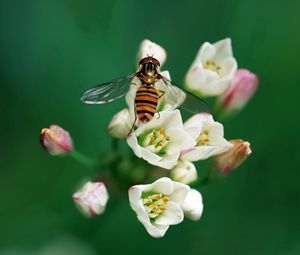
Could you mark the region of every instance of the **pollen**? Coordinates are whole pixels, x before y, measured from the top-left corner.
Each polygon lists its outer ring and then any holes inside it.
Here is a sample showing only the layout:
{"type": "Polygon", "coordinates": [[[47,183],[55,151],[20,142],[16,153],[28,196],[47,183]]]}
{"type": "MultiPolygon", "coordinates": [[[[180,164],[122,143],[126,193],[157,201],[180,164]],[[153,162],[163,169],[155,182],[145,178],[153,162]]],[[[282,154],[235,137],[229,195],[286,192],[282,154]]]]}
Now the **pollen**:
{"type": "Polygon", "coordinates": [[[207,130],[203,131],[202,131],[198,137],[196,141],[197,141],[197,145],[200,146],[207,146],[209,143],[210,142],[209,137],[209,131],[207,130]]]}
{"type": "Polygon", "coordinates": [[[154,219],[158,217],[160,215],[167,210],[167,205],[169,201],[169,196],[158,193],[159,194],[154,194],[147,197],[143,199],[143,205],[145,206],[146,210],[147,211],[150,218],[150,219],[154,219]]]}
{"type": "Polygon", "coordinates": [[[158,129],[153,129],[148,136],[144,145],[146,146],[150,146],[152,148],[153,152],[158,153],[168,145],[168,144],[171,140],[169,136],[167,135],[166,134],[164,129],[162,128],[158,129]]]}
{"type": "Polygon", "coordinates": [[[217,73],[220,74],[221,68],[221,66],[217,65],[216,62],[215,62],[211,60],[207,60],[203,65],[204,68],[207,69],[208,69],[217,73]]]}

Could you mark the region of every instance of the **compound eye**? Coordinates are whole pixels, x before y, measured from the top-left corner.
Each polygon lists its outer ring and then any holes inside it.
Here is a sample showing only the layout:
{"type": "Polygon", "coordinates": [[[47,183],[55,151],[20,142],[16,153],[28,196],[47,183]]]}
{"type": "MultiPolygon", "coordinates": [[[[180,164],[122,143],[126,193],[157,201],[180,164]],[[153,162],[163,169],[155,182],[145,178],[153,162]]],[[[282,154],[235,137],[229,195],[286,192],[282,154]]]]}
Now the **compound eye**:
{"type": "Polygon", "coordinates": [[[160,62],[155,58],[152,58],[153,65],[154,64],[160,66],[160,62]]]}
{"type": "Polygon", "coordinates": [[[141,59],[139,63],[139,65],[143,64],[149,61],[149,57],[145,57],[141,59]]]}

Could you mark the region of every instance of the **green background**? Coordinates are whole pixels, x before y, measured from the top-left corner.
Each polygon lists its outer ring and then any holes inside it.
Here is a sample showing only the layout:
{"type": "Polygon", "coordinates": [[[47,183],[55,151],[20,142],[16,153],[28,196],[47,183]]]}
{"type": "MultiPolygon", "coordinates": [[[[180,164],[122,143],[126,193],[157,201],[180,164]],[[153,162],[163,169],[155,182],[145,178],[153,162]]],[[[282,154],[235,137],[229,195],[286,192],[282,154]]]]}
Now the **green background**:
{"type": "Polygon", "coordinates": [[[0,141],[1,145],[0,168],[0,254],[8,255],[21,254],[57,255],[64,254],[159,254],[275,254],[293,255],[300,254],[300,200],[299,115],[298,111],[300,86],[299,70],[300,50],[299,16],[300,1],[225,0],[195,1],[146,1],[46,0],[42,1],[2,0],[0,4],[0,109],[1,123],[0,141]],[[108,204],[107,214],[90,220],[81,216],[75,208],[71,196],[77,185],[92,172],[68,158],[54,158],[41,150],[38,140],[40,129],[55,123],[70,131],[78,149],[95,158],[109,149],[110,138],[104,131],[113,114],[124,107],[124,101],[120,100],[109,105],[91,106],[82,104],[79,99],[82,92],[91,85],[132,72],[138,44],[146,37],[167,48],[168,60],[165,68],[170,70],[173,80],[181,82],[199,47],[205,41],[213,42],[227,37],[232,37],[234,54],[240,67],[248,68],[260,76],[260,86],[257,94],[241,114],[231,121],[224,123],[227,139],[242,138],[251,142],[253,154],[242,167],[224,180],[207,186],[201,190],[204,200],[204,211],[202,219],[198,222],[186,220],[181,224],[171,227],[164,238],[158,240],[150,237],[136,218],[125,199],[115,204],[108,204]]]}

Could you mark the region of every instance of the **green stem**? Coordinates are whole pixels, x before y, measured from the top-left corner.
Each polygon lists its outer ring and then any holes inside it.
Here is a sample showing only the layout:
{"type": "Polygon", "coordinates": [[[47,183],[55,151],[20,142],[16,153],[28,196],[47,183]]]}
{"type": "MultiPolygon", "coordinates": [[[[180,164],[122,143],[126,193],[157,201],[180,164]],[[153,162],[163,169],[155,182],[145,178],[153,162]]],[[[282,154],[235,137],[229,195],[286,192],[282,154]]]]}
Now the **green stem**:
{"type": "Polygon", "coordinates": [[[93,160],[79,152],[74,149],[69,155],[75,160],[85,166],[90,168],[94,168],[96,165],[96,164],[93,160]]]}

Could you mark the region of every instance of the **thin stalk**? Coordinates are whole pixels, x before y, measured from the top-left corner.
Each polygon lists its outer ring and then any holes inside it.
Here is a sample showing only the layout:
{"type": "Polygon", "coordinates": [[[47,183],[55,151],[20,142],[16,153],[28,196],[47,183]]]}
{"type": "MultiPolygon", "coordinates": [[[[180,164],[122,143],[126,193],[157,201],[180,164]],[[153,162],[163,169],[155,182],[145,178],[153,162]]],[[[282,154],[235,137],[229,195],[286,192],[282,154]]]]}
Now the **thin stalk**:
{"type": "Polygon", "coordinates": [[[73,150],[69,155],[75,160],[85,166],[90,168],[94,168],[96,165],[95,161],[90,158],[87,156],[86,156],[80,152],[75,150],[73,150]]]}

